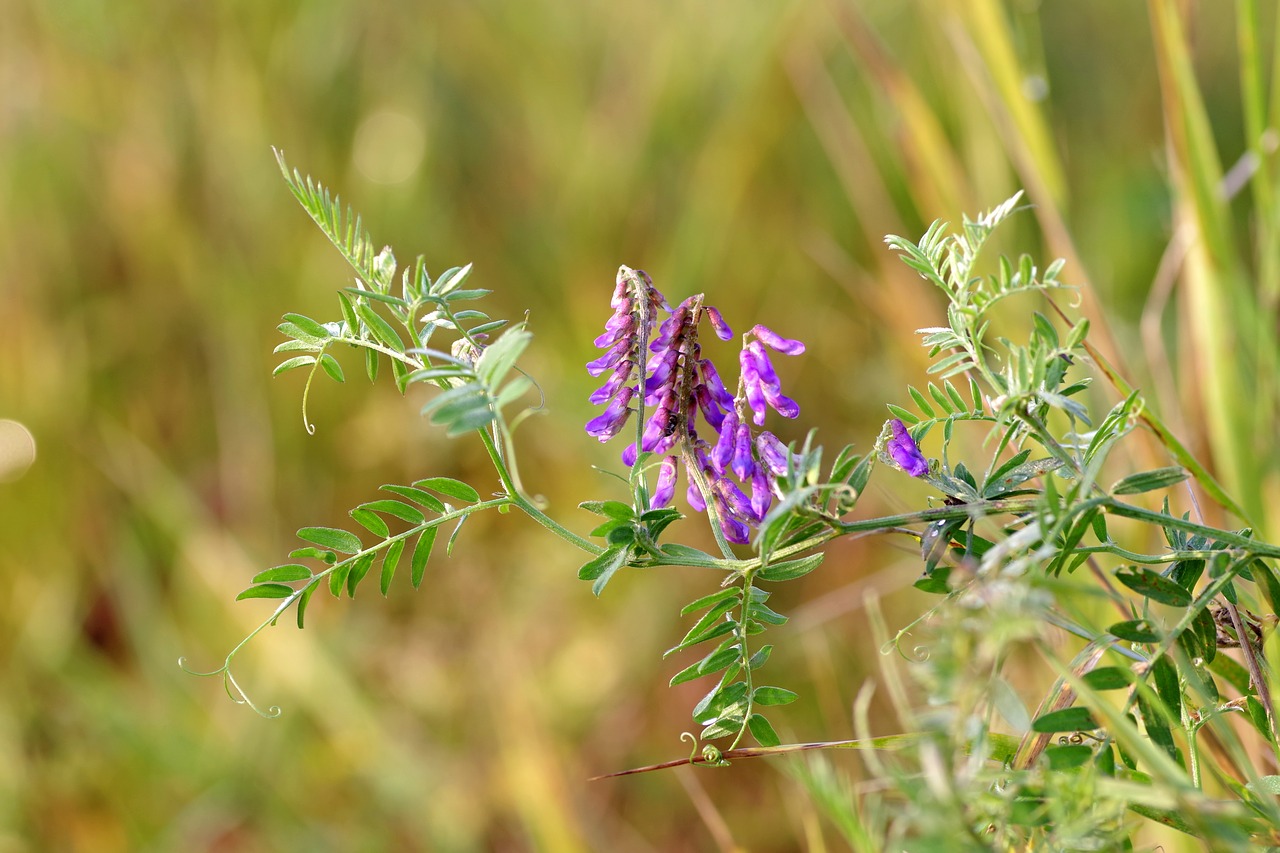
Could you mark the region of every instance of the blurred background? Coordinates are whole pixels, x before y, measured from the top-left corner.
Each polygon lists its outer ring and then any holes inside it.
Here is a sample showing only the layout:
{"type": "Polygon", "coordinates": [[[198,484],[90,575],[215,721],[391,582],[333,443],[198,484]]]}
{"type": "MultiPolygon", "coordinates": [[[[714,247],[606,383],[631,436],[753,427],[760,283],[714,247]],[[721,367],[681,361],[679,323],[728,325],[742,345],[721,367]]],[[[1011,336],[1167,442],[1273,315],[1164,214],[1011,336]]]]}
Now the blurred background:
{"type": "MultiPolygon", "coordinates": [[[[1174,275],[1156,273],[1177,225],[1180,195],[1165,137],[1168,105],[1147,7],[1108,0],[844,0],[760,3],[443,2],[378,6],[352,2],[107,3],[103,0],[9,1],[0,5],[0,643],[0,850],[840,850],[840,842],[785,762],[741,762],[728,771],[666,772],[591,783],[590,776],[682,756],[700,684],[665,686],[688,661],[660,656],[686,629],[678,608],[715,587],[699,572],[619,576],[599,601],[574,575],[583,558],[520,517],[476,518],[449,559],[436,554],[420,592],[398,577],[387,600],[369,582],[353,602],[316,596],[304,632],[283,621],[238,657],[237,678],[257,703],[284,711],[266,721],[176,664],[211,670],[272,605],[231,600],[257,570],[283,562],[301,525],[338,525],[381,484],[443,475],[494,488],[482,450],[435,433],[389,382],[370,387],[352,359],[346,386],[319,383],[310,397],[315,436],[302,429],[300,372],[271,380],[282,312],[332,320],[349,272],[282,183],[270,147],[344,196],[404,262],[421,252],[433,273],[470,261],[493,316],[528,317],[536,340],[524,365],[546,390],[550,410],[518,432],[526,486],[548,497],[552,514],[583,534],[594,525],[577,501],[619,497],[617,483],[589,466],[617,466],[617,451],[585,436],[592,355],[619,263],[645,268],[670,298],[703,291],[737,329],[761,320],[810,347],[781,367],[802,419],[774,426],[787,441],[814,427],[830,452],[851,441],[865,452],[906,385],[926,382],[914,328],[943,322],[943,302],[882,247],[885,232],[918,237],[933,219],[979,213],[1024,187],[1034,207],[1002,232],[1001,245],[1066,258],[1098,340],[1136,383],[1163,383],[1165,411],[1198,400],[1194,352],[1150,353],[1181,340],[1174,275]]],[[[863,599],[876,590],[895,630],[927,606],[909,543],[865,539],[836,546],[821,571],[779,590],[775,608],[794,617],[774,634],[773,680],[803,696],[773,716],[785,741],[851,738],[850,703],[878,664],[863,599]]],[[[1259,143],[1243,113],[1237,19],[1209,4],[1185,4],[1186,43],[1223,170],[1259,143]]],[[[880,470],[858,513],[918,507],[926,493],[880,470]]],[[[1211,434],[1172,415],[1192,448],[1212,460],[1211,434]]],[[[709,543],[697,516],[675,529],[683,542],[709,543]]],[[[1232,207],[1249,277],[1248,210],[1232,207]]],[[[1257,51],[1270,63],[1270,18],[1257,51]]],[[[854,758],[828,759],[857,778],[854,758]]]]}

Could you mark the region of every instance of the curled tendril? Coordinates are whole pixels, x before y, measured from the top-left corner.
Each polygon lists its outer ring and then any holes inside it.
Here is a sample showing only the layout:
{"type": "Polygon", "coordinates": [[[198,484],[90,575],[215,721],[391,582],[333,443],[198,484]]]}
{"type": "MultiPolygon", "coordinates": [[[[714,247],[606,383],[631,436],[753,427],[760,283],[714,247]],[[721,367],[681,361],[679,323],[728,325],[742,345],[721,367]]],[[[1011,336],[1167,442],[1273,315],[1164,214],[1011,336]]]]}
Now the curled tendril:
{"type": "Polygon", "coordinates": [[[681,732],[680,739],[683,743],[686,739],[692,746],[689,756],[689,764],[694,765],[702,765],[716,767],[730,766],[730,762],[724,758],[720,749],[710,744],[705,745],[699,750],[697,736],[690,732],[681,732]]]}
{"type": "Polygon", "coordinates": [[[892,639],[882,645],[880,651],[881,655],[887,655],[892,651],[896,651],[904,660],[914,663],[923,663],[930,659],[930,651],[928,647],[922,644],[912,646],[909,651],[905,651],[903,647],[904,640],[911,636],[909,630],[903,629],[892,639]]]}
{"type": "Polygon", "coordinates": [[[681,742],[685,742],[686,740],[692,744],[692,746],[689,759],[691,763],[696,763],[696,757],[698,753],[698,741],[696,736],[690,732],[686,731],[681,733],[679,738],[681,742]]]}
{"type": "Polygon", "coordinates": [[[225,659],[224,663],[220,668],[210,671],[198,671],[190,667],[185,656],[178,658],[178,664],[181,669],[188,674],[199,677],[210,677],[221,676],[228,696],[234,703],[247,706],[260,716],[267,719],[273,719],[279,717],[282,713],[282,709],[276,705],[270,706],[264,710],[251,700],[248,695],[235,679],[230,670],[233,653],[225,659]]]}

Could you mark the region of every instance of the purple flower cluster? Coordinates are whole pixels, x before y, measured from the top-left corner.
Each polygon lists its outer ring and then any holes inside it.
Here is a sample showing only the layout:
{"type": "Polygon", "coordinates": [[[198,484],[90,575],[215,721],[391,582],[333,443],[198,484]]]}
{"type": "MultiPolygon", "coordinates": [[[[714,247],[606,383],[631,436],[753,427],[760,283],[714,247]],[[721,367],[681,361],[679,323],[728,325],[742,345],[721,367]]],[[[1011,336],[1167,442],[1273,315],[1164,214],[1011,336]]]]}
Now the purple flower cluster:
{"type": "Polygon", "coordinates": [[[674,497],[680,461],[684,463],[688,479],[687,500],[697,511],[705,511],[708,500],[713,503],[724,535],[731,542],[748,543],[751,529],[762,521],[773,500],[773,479],[787,472],[789,450],[769,431],[754,431],[750,422],[761,427],[770,408],[785,417],[796,418],[800,409],[795,401],[781,393],[780,382],[767,350],[793,356],[804,352],[803,342],[781,337],[761,324],[747,334],[739,357],[740,379],[736,395],[731,395],[711,361],[702,357],[698,330],[704,317],[720,340],[732,340],[733,332],[717,309],[704,303],[702,294],[691,296],[672,310],[645,273],[622,266],[611,304],[615,311],[595,344],[607,352],[586,366],[593,377],[609,372],[605,384],[589,397],[593,404],[607,404],[604,412],[587,423],[586,431],[604,443],[619,433],[641,400],[648,415],[639,440],[623,451],[623,463],[633,466],[639,451],[663,455],[651,501],[654,508],[668,505],[674,497]],[[659,311],[668,313],[649,341],[659,311]],[[698,432],[704,422],[705,437],[698,432]]]}

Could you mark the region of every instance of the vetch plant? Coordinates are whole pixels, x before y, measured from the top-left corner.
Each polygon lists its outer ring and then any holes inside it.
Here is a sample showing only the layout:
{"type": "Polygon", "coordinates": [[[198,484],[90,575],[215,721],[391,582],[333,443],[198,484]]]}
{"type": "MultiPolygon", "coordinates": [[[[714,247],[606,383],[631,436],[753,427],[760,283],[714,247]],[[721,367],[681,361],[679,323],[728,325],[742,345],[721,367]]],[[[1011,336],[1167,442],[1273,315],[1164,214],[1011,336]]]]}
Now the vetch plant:
{"type": "Polygon", "coordinates": [[[600,520],[587,537],[575,534],[526,494],[519,478],[514,430],[537,402],[535,384],[516,365],[534,337],[525,324],[495,320],[473,306],[489,292],[469,286],[469,265],[431,277],[422,258],[402,268],[325,189],[278,158],[288,186],[355,271],[355,285],[338,292],[338,318],[328,323],[286,314],[277,372],[308,371],[304,401],[315,376],[346,379],[336,353],[359,350],[371,381],[386,369],[401,392],[420,382],[437,389],[422,411],[449,436],[479,440],[494,467],[499,490],[486,496],[472,485],[439,476],[381,487],[386,494],[350,510],[357,529],[307,527],[287,562],[257,574],[239,598],[276,600],[274,611],[215,670],[235,700],[255,707],[231,674],[243,645],[292,609],[300,628],[315,591],[351,596],[371,572],[385,595],[402,562],[417,588],[444,527],[449,551],[468,517],[487,510],[518,510],[585,554],[577,575],[599,596],[617,573],[629,568],[698,567],[719,572],[719,581],[681,611],[692,623],[664,654],[696,657],[673,675],[671,685],[704,679],[708,689],[691,711],[698,728],[691,756],[643,770],[827,748],[858,748],[895,807],[883,810],[835,789],[826,770],[801,775],[828,814],[883,847],[922,849],[1108,849],[1129,845],[1140,821],[1154,821],[1230,849],[1280,843],[1280,763],[1271,665],[1263,652],[1280,596],[1279,547],[1200,518],[1198,503],[1177,512],[1192,487],[1239,517],[1240,508],[1088,343],[1088,325],[1057,306],[1062,262],[1041,269],[1030,257],[983,259],[990,233],[1018,208],[1018,195],[956,230],[939,221],[917,241],[889,236],[888,246],[947,297],[945,324],[921,329],[933,379],[895,406],[869,454],[843,447],[828,467],[814,435],[787,447],[767,428],[770,417],[798,419],[802,407],[783,392],[779,356],[799,357],[806,345],[760,323],[738,336],[737,380],[702,351],[702,333],[735,340],[728,318],[698,293],[672,305],[644,271],[621,266],[589,373],[603,383],[591,396],[583,440],[619,441],[625,496],[580,504],[600,520]],[[870,732],[868,686],[855,710],[858,739],[783,745],[767,715],[800,697],[761,678],[774,646],[760,638],[788,620],[768,605],[773,587],[819,569],[827,543],[870,531],[910,537],[920,545],[919,589],[938,596],[933,607],[896,633],[870,608],[884,647],[882,673],[903,733],[876,737],[870,732]],[[891,516],[860,519],[853,514],[877,463],[936,492],[932,505],[891,516]],[[673,539],[683,515],[674,505],[680,484],[689,507],[706,517],[719,554],[707,554],[673,539]],[[991,308],[1013,298],[1036,301],[1024,341],[991,333],[991,308]],[[1154,435],[1169,453],[1168,466],[1133,473],[1120,452],[1140,429],[1154,435]],[[1011,661],[1032,655],[1057,679],[1048,693],[1028,694],[1011,661]],[[1110,395],[1106,412],[1089,404],[1110,395]]]}

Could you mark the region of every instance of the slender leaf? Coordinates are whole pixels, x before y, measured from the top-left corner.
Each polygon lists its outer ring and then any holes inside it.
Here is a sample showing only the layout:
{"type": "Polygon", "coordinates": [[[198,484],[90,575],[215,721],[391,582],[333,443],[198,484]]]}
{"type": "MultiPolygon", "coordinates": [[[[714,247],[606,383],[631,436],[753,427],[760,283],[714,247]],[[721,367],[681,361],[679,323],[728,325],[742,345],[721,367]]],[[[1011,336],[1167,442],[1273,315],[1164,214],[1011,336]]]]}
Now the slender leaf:
{"type": "Polygon", "coordinates": [[[282,599],[294,594],[295,590],[291,587],[281,583],[266,583],[247,588],[236,596],[237,601],[257,598],[282,599]]]}
{"type": "Polygon", "coordinates": [[[298,530],[297,535],[300,539],[341,553],[354,554],[362,549],[362,544],[359,538],[353,534],[345,530],[321,527],[306,527],[298,530]]]}
{"type": "Polygon", "coordinates": [[[437,477],[416,481],[413,485],[418,488],[430,490],[447,496],[474,503],[480,501],[480,495],[474,488],[458,480],[444,477],[437,477]]]}
{"type": "Polygon", "coordinates": [[[253,577],[251,582],[255,584],[269,582],[292,582],[312,578],[312,571],[305,566],[297,564],[289,564],[271,568],[259,573],[253,577]]]}
{"type": "Polygon", "coordinates": [[[384,597],[388,595],[389,588],[400,558],[405,547],[406,539],[399,539],[394,541],[388,546],[384,558],[380,576],[380,590],[384,597]]]}

